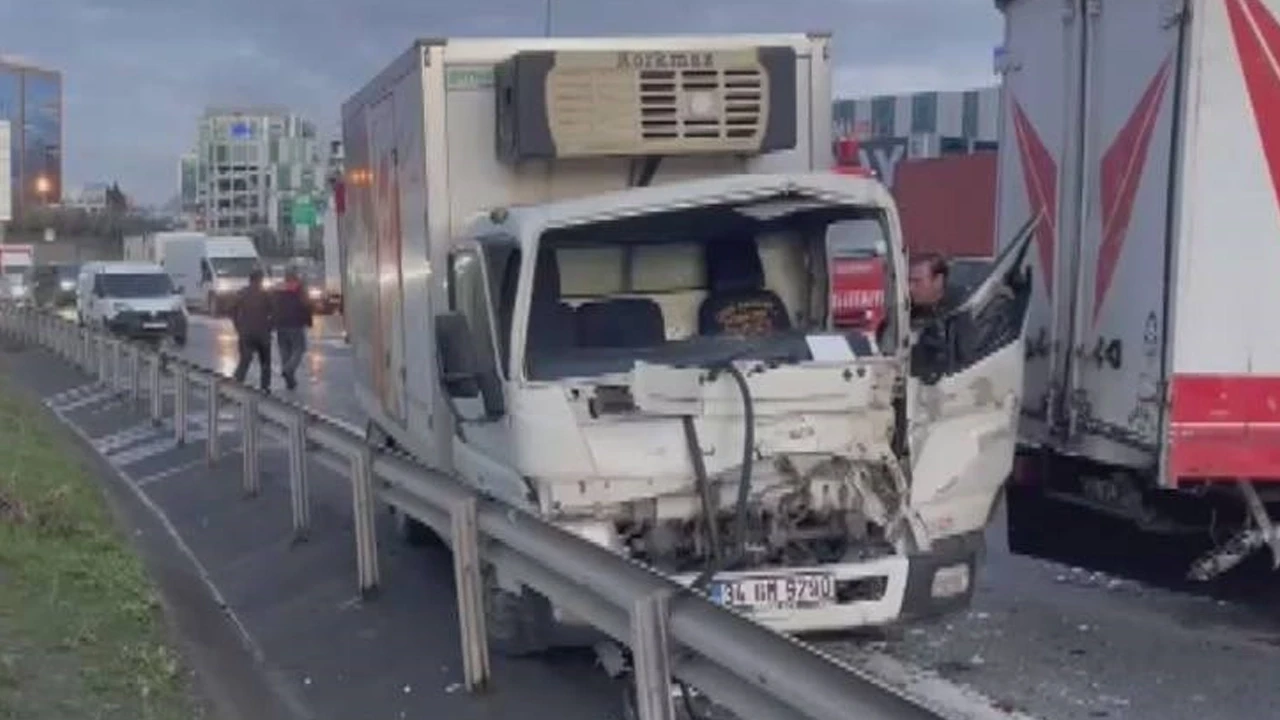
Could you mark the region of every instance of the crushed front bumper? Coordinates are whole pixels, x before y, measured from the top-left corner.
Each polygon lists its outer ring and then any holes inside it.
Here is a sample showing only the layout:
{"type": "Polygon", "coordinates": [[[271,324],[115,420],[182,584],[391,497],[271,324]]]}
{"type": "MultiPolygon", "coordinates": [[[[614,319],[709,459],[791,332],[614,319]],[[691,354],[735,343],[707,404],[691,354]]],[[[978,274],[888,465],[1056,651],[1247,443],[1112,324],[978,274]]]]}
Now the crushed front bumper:
{"type": "MultiPolygon", "coordinates": [[[[722,603],[724,599],[723,587],[734,581],[785,577],[830,575],[835,584],[835,602],[811,606],[772,607],[756,609],[737,607],[739,612],[776,631],[792,634],[839,632],[861,628],[893,625],[950,614],[968,608],[972,600],[978,562],[984,550],[984,534],[978,531],[937,541],[930,552],[906,556],[889,556],[866,561],[804,567],[776,568],[719,573],[712,579],[708,594],[713,602],[722,603]]],[[[558,622],[571,626],[581,625],[580,620],[557,608],[553,611],[558,622]]],[[[696,580],[696,574],[674,576],[676,583],[689,586],[696,580]]]]}
{"type": "MultiPolygon", "coordinates": [[[[835,602],[823,605],[737,609],[741,612],[776,631],[791,633],[839,632],[862,627],[882,626],[943,615],[967,608],[971,602],[978,561],[984,536],[980,533],[948,539],[936,544],[931,552],[905,556],[889,556],[866,561],[826,565],[719,573],[712,579],[710,596],[714,602],[724,602],[720,589],[727,582],[769,577],[829,574],[835,580],[835,602]]],[[[689,575],[675,578],[681,584],[690,585],[696,577],[689,575]]]]}

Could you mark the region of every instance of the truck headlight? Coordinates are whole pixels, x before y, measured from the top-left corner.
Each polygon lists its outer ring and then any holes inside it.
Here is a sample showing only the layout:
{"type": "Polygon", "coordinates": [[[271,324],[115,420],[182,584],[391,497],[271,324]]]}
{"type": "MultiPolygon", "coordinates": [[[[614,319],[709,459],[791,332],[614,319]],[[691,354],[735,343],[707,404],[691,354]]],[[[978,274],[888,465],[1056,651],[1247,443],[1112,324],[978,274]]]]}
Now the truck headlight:
{"type": "Polygon", "coordinates": [[[60,289],[64,291],[69,291],[74,289],[75,285],[74,281],[64,280],[60,282],[60,289]]]}

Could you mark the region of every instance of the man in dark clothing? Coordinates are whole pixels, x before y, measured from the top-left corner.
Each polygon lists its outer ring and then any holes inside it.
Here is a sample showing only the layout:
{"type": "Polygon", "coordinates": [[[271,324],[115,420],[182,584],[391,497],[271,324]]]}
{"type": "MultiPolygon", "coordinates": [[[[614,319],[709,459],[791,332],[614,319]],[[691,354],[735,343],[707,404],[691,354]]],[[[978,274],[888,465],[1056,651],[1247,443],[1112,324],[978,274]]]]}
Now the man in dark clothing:
{"type": "Polygon", "coordinates": [[[277,291],[276,306],[276,334],[281,360],[281,373],[289,390],[297,389],[296,371],[303,357],[306,347],[306,332],[313,324],[312,310],[296,269],[290,267],[286,272],[283,286],[277,291]]]}
{"type": "Polygon", "coordinates": [[[918,327],[932,319],[943,316],[954,304],[947,287],[948,275],[948,264],[942,256],[931,253],[918,254],[910,258],[908,281],[911,309],[911,319],[913,327],[918,327]]]}
{"type": "Polygon", "coordinates": [[[264,276],[262,270],[254,270],[249,276],[249,285],[238,293],[232,313],[234,327],[238,336],[239,360],[233,376],[237,382],[244,382],[254,355],[258,358],[260,374],[260,387],[265,392],[270,392],[271,346],[271,334],[275,324],[275,311],[273,297],[263,289],[264,276]]]}

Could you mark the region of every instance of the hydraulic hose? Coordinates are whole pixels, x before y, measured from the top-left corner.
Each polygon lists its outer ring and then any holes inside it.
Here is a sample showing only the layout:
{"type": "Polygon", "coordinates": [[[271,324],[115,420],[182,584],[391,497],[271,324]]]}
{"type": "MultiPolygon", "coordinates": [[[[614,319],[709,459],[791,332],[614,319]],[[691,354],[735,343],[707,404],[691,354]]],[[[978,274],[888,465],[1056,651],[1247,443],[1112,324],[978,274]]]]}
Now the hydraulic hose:
{"type": "Polygon", "coordinates": [[[755,428],[754,401],[744,374],[732,362],[710,368],[712,381],[720,371],[726,372],[733,378],[739,390],[743,404],[743,453],[735,512],[735,521],[732,556],[726,556],[721,545],[715,519],[716,508],[712,506],[711,489],[692,417],[686,416],[684,420],[686,439],[690,446],[696,478],[700,488],[705,519],[708,525],[712,547],[712,556],[705,569],[694,581],[693,587],[703,591],[713,576],[723,568],[741,562],[746,555],[748,504],[754,465],[754,432],[755,428]]]}

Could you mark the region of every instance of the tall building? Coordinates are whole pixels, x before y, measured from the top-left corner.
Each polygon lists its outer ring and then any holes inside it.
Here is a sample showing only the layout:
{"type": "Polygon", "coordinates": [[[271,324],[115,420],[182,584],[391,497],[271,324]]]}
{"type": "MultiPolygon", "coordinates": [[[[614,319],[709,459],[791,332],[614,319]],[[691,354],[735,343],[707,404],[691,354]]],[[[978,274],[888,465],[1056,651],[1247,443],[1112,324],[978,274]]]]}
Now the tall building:
{"type": "Polygon", "coordinates": [[[282,250],[306,251],[319,242],[316,206],[327,192],[315,125],[281,107],[217,107],[207,109],[199,123],[196,152],[180,161],[180,190],[185,212],[191,216],[195,226],[216,234],[250,234],[274,238],[282,250]]]}
{"type": "Polygon", "coordinates": [[[833,105],[833,130],[836,138],[858,138],[864,165],[872,167],[888,185],[893,186],[895,165],[903,160],[932,158],[996,149],[999,135],[1000,87],[992,86],[964,91],[936,91],[836,100],[833,105]]]}
{"type": "Polygon", "coordinates": [[[20,218],[28,207],[60,202],[62,194],[63,167],[62,162],[63,139],[62,134],[62,80],[60,72],[41,68],[11,59],[0,58],[0,119],[9,122],[9,195],[12,212],[15,218],[20,218]]]}
{"type": "Polygon", "coordinates": [[[7,120],[0,119],[0,241],[3,241],[4,228],[7,223],[12,220],[11,169],[10,125],[7,120]]]}

